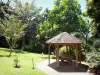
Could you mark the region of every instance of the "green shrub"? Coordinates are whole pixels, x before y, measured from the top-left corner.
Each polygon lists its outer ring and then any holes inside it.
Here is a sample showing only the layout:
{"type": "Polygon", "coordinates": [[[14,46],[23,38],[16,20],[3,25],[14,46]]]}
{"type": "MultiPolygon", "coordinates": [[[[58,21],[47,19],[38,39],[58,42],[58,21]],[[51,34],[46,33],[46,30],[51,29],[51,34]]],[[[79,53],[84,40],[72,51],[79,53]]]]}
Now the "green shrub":
{"type": "Polygon", "coordinates": [[[23,50],[26,51],[32,52],[33,50],[32,46],[28,45],[24,47],[23,50]]]}
{"type": "Polygon", "coordinates": [[[93,51],[87,53],[86,56],[86,61],[89,65],[89,67],[96,67],[99,63],[100,65],[100,53],[96,52],[98,51],[93,50],[93,51]]]}
{"type": "Polygon", "coordinates": [[[61,54],[62,53],[66,53],[66,46],[64,46],[60,48],[59,53],[61,54]]]}
{"type": "Polygon", "coordinates": [[[68,56],[72,56],[74,60],[75,58],[75,49],[73,47],[69,48],[68,46],[66,49],[66,46],[64,46],[60,48],[59,53],[61,55],[63,55],[67,57],[68,56]],[[68,52],[66,52],[67,49],[68,52]]]}
{"type": "Polygon", "coordinates": [[[20,68],[22,66],[20,66],[18,57],[16,56],[14,60],[14,67],[16,68],[20,68]]]}

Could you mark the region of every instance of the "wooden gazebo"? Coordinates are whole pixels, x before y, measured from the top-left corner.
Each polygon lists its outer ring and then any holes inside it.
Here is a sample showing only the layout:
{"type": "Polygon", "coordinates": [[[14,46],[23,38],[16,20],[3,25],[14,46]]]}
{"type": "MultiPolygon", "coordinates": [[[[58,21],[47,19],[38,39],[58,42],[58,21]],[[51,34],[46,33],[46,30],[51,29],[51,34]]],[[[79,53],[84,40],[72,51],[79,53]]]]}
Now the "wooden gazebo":
{"type": "Polygon", "coordinates": [[[78,67],[78,62],[82,63],[81,62],[81,44],[82,44],[81,40],[80,40],[72,35],[66,32],[62,32],[64,33],[61,33],[56,36],[55,36],[52,38],[46,41],[46,43],[49,45],[48,50],[49,57],[48,55],[49,61],[49,65],[50,63],[50,46],[53,45],[54,45],[57,50],[56,51],[56,57],[57,67],[59,67],[59,46],[62,45],[67,46],[65,45],[70,46],[74,46],[76,49],[76,67],[78,67]],[[80,61],[79,62],[79,60],[80,60],[80,61]]]}

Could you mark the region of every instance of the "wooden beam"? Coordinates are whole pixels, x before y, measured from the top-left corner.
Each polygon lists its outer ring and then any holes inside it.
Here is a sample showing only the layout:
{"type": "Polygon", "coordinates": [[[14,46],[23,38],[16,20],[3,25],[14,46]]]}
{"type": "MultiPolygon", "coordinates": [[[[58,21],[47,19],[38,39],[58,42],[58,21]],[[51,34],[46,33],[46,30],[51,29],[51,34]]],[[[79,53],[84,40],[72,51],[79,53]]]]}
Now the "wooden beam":
{"type": "Polygon", "coordinates": [[[55,44],[55,52],[54,50],[55,54],[56,62],[57,64],[57,48],[55,44]]]}
{"type": "Polygon", "coordinates": [[[48,57],[49,61],[48,61],[50,65],[50,46],[52,45],[49,45],[48,50],[48,57]]]}
{"type": "Polygon", "coordinates": [[[81,43],[79,46],[79,61],[81,65],[81,43]]]}
{"type": "Polygon", "coordinates": [[[70,46],[68,45],[76,46],[78,44],[83,44],[81,43],[48,43],[46,44],[53,45],[67,45],[70,46]]]}
{"type": "Polygon", "coordinates": [[[57,63],[57,48],[55,46],[55,51],[56,61],[56,65],[57,63]]]}
{"type": "Polygon", "coordinates": [[[59,68],[59,45],[57,45],[57,68],[59,68]]]}
{"type": "Polygon", "coordinates": [[[76,47],[76,69],[78,66],[78,44],[76,47]]]}

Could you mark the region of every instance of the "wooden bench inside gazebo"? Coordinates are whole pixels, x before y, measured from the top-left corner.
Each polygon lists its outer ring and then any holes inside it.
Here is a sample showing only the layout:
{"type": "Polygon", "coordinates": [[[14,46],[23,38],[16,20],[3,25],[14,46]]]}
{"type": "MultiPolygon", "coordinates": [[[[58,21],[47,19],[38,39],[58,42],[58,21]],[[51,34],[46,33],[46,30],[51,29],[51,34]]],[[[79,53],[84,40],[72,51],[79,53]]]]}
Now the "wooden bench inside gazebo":
{"type": "Polygon", "coordinates": [[[56,36],[55,36],[52,38],[46,41],[46,42],[49,46],[48,47],[48,52],[49,56],[48,54],[49,63],[50,65],[50,48],[53,44],[55,46],[56,52],[56,61],[58,69],[59,67],[59,47],[62,46],[66,46],[75,47],[76,49],[76,67],[78,67],[78,62],[82,63],[81,62],[81,44],[82,44],[81,40],[70,34],[66,32],[63,32],[61,33],[56,36]]]}

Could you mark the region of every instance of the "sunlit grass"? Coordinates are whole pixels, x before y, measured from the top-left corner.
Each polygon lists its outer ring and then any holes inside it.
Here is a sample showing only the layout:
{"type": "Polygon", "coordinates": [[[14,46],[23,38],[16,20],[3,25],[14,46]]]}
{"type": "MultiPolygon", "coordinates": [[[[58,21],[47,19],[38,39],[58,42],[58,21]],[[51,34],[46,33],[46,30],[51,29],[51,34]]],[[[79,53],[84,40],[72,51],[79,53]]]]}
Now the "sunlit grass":
{"type": "MultiPolygon", "coordinates": [[[[7,57],[8,54],[9,56],[9,52],[8,49],[4,48],[0,48],[0,75],[47,75],[45,73],[38,69],[37,64],[44,59],[42,59],[42,54],[32,53],[27,52],[23,51],[16,50],[18,51],[14,52],[13,52],[11,57],[7,57]],[[14,61],[13,61],[16,56],[18,57],[20,65],[21,65],[21,68],[14,68],[14,61]],[[32,61],[32,57],[35,65],[35,69],[33,69],[32,61]]],[[[44,55],[44,57],[47,57],[47,55],[44,55]]]]}

